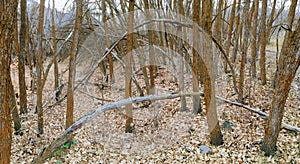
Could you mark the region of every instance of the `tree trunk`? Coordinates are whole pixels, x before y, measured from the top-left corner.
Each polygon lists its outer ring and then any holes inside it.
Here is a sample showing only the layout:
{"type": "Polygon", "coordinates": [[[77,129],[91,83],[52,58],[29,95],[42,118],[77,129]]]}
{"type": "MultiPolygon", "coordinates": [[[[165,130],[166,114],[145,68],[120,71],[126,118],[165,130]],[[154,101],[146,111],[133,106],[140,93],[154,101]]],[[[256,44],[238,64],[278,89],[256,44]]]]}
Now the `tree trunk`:
{"type": "Polygon", "coordinates": [[[25,67],[26,49],[26,45],[25,41],[26,35],[27,21],[26,16],[27,18],[27,5],[26,0],[21,0],[21,19],[20,36],[19,34],[20,42],[20,51],[18,59],[18,67],[19,83],[20,101],[20,112],[21,114],[26,113],[28,112],[27,107],[27,98],[25,76],[25,67]]]}
{"type": "Polygon", "coordinates": [[[14,19],[17,17],[17,13],[18,1],[16,0],[12,0],[8,1],[0,1],[0,48],[0,100],[0,157],[0,163],[6,164],[10,163],[11,150],[12,136],[12,127],[10,111],[11,111],[10,106],[10,94],[11,86],[9,85],[10,71],[10,62],[12,51],[13,38],[14,34],[17,30],[14,29],[15,25],[14,19]]]}
{"type": "MultiPolygon", "coordinates": [[[[177,49],[178,55],[178,74],[179,90],[182,92],[184,92],[184,68],[183,45],[183,40],[181,40],[187,36],[185,36],[183,35],[184,31],[183,33],[182,27],[179,26],[177,29],[178,33],[177,41],[178,41],[177,49]]],[[[178,17],[179,21],[181,16],[182,17],[184,16],[184,12],[183,1],[178,1],[177,4],[177,13],[179,14],[179,19],[178,17]]],[[[180,109],[178,110],[182,111],[186,111],[187,110],[186,105],[186,99],[183,95],[181,98],[180,96],[180,104],[181,102],[180,109]]]]}
{"type": "Polygon", "coordinates": [[[229,52],[231,44],[232,35],[234,22],[235,22],[235,14],[236,4],[236,0],[233,0],[232,8],[231,10],[229,24],[229,30],[228,28],[227,38],[225,44],[225,50],[228,55],[229,53],[229,52]]]}
{"type": "MultiPolygon", "coordinates": [[[[134,18],[134,8],[135,0],[129,0],[129,6],[128,25],[128,30],[126,46],[126,51],[125,62],[126,66],[125,71],[125,98],[127,98],[131,97],[131,85],[130,85],[132,73],[131,62],[133,46],[133,42],[134,36],[133,32],[134,18]]],[[[132,126],[133,120],[132,108],[132,104],[128,104],[125,106],[126,112],[126,119],[125,132],[128,133],[132,133],[134,127],[132,126]]]]}
{"type": "MultiPolygon", "coordinates": [[[[193,40],[192,59],[193,59],[192,64],[192,68],[193,72],[192,77],[193,92],[198,92],[199,90],[199,83],[200,67],[199,69],[200,61],[199,63],[200,58],[199,54],[196,50],[199,43],[199,31],[198,29],[200,25],[200,0],[194,0],[193,5],[193,11],[192,16],[193,14],[193,40]]],[[[199,95],[194,95],[192,99],[193,101],[193,113],[197,114],[198,113],[202,112],[200,97],[199,95]]]]}
{"type": "Polygon", "coordinates": [[[266,45],[267,41],[266,30],[266,20],[267,4],[267,0],[263,0],[265,1],[262,1],[262,5],[261,22],[261,27],[260,50],[260,74],[262,86],[266,84],[266,68],[265,64],[266,60],[265,54],[266,56],[266,45]]]}
{"type": "Polygon", "coordinates": [[[8,80],[10,91],[10,106],[12,117],[14,124],[14,129],[17,134],[21,128],[20,117],[19,119],[18,109],[16,104],[16,100],[15,95],[14,88],[11,81],[11,78],[8,78],[8,80]]]}
{"type": "MultiPolygon", "coordinates": [[[[150,25],[147,25],[148,32],[149,46],[149,62],[150,64],[149,69],[150,79],[150,84],[149,93],[147,94],[155,94],[155,73],[157,72],[155,55],[155,51],[153,46],[155,38],[154,37],[154,32],[152,30],[153,26],[149,24],[150,25]]],[[[150,6],[148,0],[144,0],[146,18],[149,20],[151,19],[151,16],[148,10],[150,9],[150,6]]]]}
{"type": "Polygon", "coordinates": [[[239,43],[240,34],[242,33],[241,28],[242,30],[242,24],[241,26],[240,19],[241,19],[240,16],[241,0],[238,1],[237,11],[238,15],[236,16],[237,18],[236,17],[235,29],[236,27],[235,31],[234,44],[234,46],[231,58],[233,63],[235,63],[238,49],[239,43]]]}
{"type": "MultiPolygon", "coordinates": [[[[106,43],[107,47],[110,47],[111,45],[108,34],[108,27],[106,21],[107,23],[106,7],[106,3],[105,5],[106,0],[103,0],[102,3],[103,19],[102,17],[104,29],[105,31],[106,43]]],[[[110,76],[110,80],[112,84],[114,81],[114,71],[113,58],[112,54],[109,54],[108,57],[109,64],[110,76]]]]}
{"type": "Polygon", "coordinates": [[[43,66],[43,40],[44,22],[44,8],[45,0],[40,0],[39,16],[38,21],[38,29],[37,33],[38,45],[37,64],[37,104],[36,109],[38,113],[38,132],[39,134],[43,134],[44,133],[43,128],[43,106],[42,108],[43,95],[42,90],[43,92],[43,82],[42,78],[43,66]]]}
{"type": "MultiPolygon", "coordinates": [[[[203,40],[203,52],[204,62],[207,69],[205,74],[204,75],[204,99],[206,106],[206,113],[208,125],[208,127],[210,134],[210,140],[211,144],[216,145],[221,145],[223,142],[222,135],[219,124],[216,108],[215,87],[214,72],[213,67],[214,63],[212,47],[212,42],[207,40],[203,40]]],[[[212,34],[212,24],[211,26],[213,8],[212,5],[212,0],[203,0],[202,3],[202,20],[203,20],[202,24],[202,28],[205,30],[207,34],[211,36],[212,34]]]]}
{"type": "MultiPolygon", "coordinates": [[[[275,90],[272,100],[270,113],[270,117],[267,122],[265,129],[265,134],[261,148],[267,156],[275,154],[276,150],[276,144],[279,133],[281,126],[282,120],[284,113],[284,109],[285,105],[289,92],[291,84],[299,67],[300,63],[300,56],[299,52],[300,44],[299,45],[300,37],[300,20],[298,20],[297,25],[295,29],[297,31],[286,31],[285,36],[278,63],[278,76],[276,81],[275,90]]],[[[293,22],[295,14],[296,4],[297,6],[297,0],[292,0],[291,4],[288,18],[290,27],[292,29],[293,22]]]]}
{"type": "Polygon", "coordinates": [[[68,79],[67,98],[67,102],[66,121],[66,128],[73,124],[74,120],[74,86],[76,70],[76,57],[78,46],[79,38],[79,34],[82,18],[82,4],[83,6],[82,0],[76,0],[76,17],[75,22],[73,35],[69,58],[69,75],[68,79]]]}
{"type": "Polygon", "coordinates": [[[242,102],[243,101],[244,79],[245,68],[246,60],[248,45],[248,41],[250,25],[251,22],[249,21],[250,19],[250,15],[249,10],[250,0],[245,0],[244,3],[243,15],[242,15],[244,27],[243,34],[242,52],[242,57],[240,63],[240,69],[239,84],[238,91],[239,89],[238,96],[238,102],[242,102]]]}
{"type": "Polygon", "coordinates": [[[272,27],[272,25],[274,21],[274,17],[276,8],[276,4],[277,0],[274,0],[273,3],[273,4],[270,16],[269,17],[269,18],[266,30],[266,34],[267,42],[269,42],[271,29],[272,27]]]}
{"type": "MultiPolygon", "coordinates": [[[[53,42],[54,60],[53,58],[54,62],[54,91],[56,91],[58,89],[59,85],[59,77],[58,72],[59,72],[58,68],[57,55],[56,56],[57,50],[57,46],[56,35],[55,18],[55,2],[56,1],[52,0],[53,5],[52,14],[52,30],[53,42]]],[[[59,98],[59,94],[54,95],[56,96],[56,100],[60,99],[59,98]]]]}
{"type": "Polygon", "coordinates": [[[252,3],[254,3],[254,9],[253,20],[252,31],[252,35],[251,40],[252,44],[250,45],[251,49],[251,73],[252,77],[256,77],[256,64],[257,48],[257,31],[258,17],[259,1],[260,0],[256,0],[252,3]]]}

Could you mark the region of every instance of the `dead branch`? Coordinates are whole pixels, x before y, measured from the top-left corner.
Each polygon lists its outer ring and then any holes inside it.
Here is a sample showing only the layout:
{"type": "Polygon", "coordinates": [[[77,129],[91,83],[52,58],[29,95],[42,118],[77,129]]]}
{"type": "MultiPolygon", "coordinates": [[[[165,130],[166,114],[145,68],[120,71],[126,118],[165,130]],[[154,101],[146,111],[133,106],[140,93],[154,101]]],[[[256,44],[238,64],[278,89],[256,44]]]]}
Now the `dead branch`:
{"type": "MultiPolygon", "coordinates": [[[[80,129],[83,125],[90,121],[97,116],[102,113],[116,108],[119,108],[127,104],[135,103],[139,102],[148,101],[155,101],[159,100],[172,99],[184,96],[189,96],[189,97],[197,95],[205,95],[201,92],[193,92],[191,93],[179,93],[160,95],[150,95],[142,97],[138,97],[121,100],[114,103],[104,105],[101,107],[94,110],[88,114],[82,117],[67,129],[64,132],[64,133],[55,140],[48,146],[42,150],[38,156],[32,163],[36,164],[36,163],[40,164],[48,158],[52,156],[58,148],[62,146],[76,130],[80,129]]],[[[256,113],[265,118],[269,118],[269,115],[257,109],[255,109],[241,103],[236,102],[217,96],[216,97],[217,99],[246,109],[252,112],[256,113]]],[[[282,127],[286,129],[298,132],[300,132],[300,128],[298,127],[289,125],[283,122],[282,127]]]]}
{"type": "MultiPolygon", "coordinates": [[[[264,118],[267,119],[269,118],[269,114],[268,114],[264,112],[259,110],[260,109],[255,109],[241,103],[233,101],[228,100],[224,98],[217,96],[216,97],[217,99],[233,105],[241,107],[250,111],[254,113],[258,114],[264,118]]],[[[288,130],[294,131],[296,132],[300,132],[300,128],[296,126],[292,126],[287,124],[284,122],[282,122],[282,127],[288,130]]]]}

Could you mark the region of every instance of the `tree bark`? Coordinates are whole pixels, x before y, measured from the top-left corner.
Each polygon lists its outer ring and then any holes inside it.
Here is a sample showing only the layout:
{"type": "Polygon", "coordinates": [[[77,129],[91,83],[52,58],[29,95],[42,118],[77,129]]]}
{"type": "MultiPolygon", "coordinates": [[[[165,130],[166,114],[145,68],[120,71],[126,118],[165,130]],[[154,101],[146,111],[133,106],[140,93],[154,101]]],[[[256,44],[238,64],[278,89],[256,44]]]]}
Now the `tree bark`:
{"type": "MultiPolygon", "coordinates": [[[[111,45],[108,34],[107,18],[106,9],[106,3],[105,5],[106,0],[103,0],[102,3],[103,19],[102,17],[103,21],[103,24],[105,32],[106,42],[107,47],[110,47],[111,45]]],[[[108,57],[109,66],[110,76],[110,80],[112,84],[114,81],[114,69],[113,58],[112,54],[109,54],[108,57]]]]}
{"type": "Polygon", "coordinates": [[[260,47],[260,74],[262,86],[266,84],[266,64],[265,66],[266,59],[265,54],[266,56],[266,45],[267,41],[266,30],[266,20],[267,4],[267,0],[263,0],[265,1],[262,1],[262,5],[261,22],[261,30],[260,47]]]}
{"type": "Polygon", "coordinates": [[[27,18],[27,5],[26,0],[21,0],[21,23],[19,39],[20,41],[20,51],[18,59],[18,67],[19,83],[20,101],[20,113],[23,114],[28,112],[27,107],[27,98],[25,76],[25,67],[26,49],[26,45],[25,41],[26,35],[27,21],[26,16],[27,18]]]}
{"type": "Polygon", "coordinates": [[[42,108],[43,95],[42,90],[43,92],[43,82],[42,78],[43,66],[43,40],[44,22],[44,8],[45,0],[41,0],[40,3],[39,13],[38,24],[38,29],[37,33],[38,45],[37,64],[37,104],[36,109],[38,113],[38,132],[39,134],[43,134],[44,133],[43,128],[43,106],[42,108]]]}
{"type": "MultiPolygon", "coordinates": [[[[208,127],[210,134],[210,140],[211,144],[215,145],[219,145],[223,144],[222,134],[220,129],[216,108],[215,87],[214,72],[213,67],[214,63],[212,47],[212,41],[204,40],[203,41],[203,55],[204,61],[206,68],[206,70],[204,74],[204,99],[206,106],[206,113],[208,125],[208,127]]],[[[212,23],[211,25],[213,8],[212,4],[212,0],[203,0],[202,3],[203,8],[202,9],[202,27],[206,33],[210,36],[212,35],[212,23]]],[[[203,67],[205,66],[202,63],[203,67]]]]}
{"type": "Polygon", "coordinates": [[[238,91],[239,89],[238,96],[238,101],[241,102],[243,101],[244,85],[244,77],[246,60],[248,45],[248,41],[250,25],[250,16],[249,12],[250,0],[246,0],[245,2],[244,0],[244,6],[242,18],[243,18],[244,30],[241,31],[243,31],[243,35],[242,52],[241,56],[242,55],[240,63],[240,69],[239,84],[238,91]]]}
{"type": "MultiPolygon", "coordinates": [[[[265,129],[265,134],[261,148],[267,156],[275,154],[276,150],[276,144],[278,136],[280,131],[282,120],[284,113],[284,109],[291,85],[292,82],[299,67],[300,63],[300,54],[299,50],[300,46],[299,42],[300,40],[300,19],[299,19],[296,26],[295,31],[290,30],[286,31],[278,63],[278,76],[276,82],[275,89],[271,104],[270,117],[267,122],[265,129]]],[[[297,0],[292,0],[291,4],[288,18],[289,22],[288,23],[292,30],[293,21],[295,16],[295,11],[297,3],[297,0]]]]}
{"type": "Polygon", "coordinates": [[[252,77],[256,77],[256,64],[257,48],[257,33],[258,17],[259,1],[260,0],[256,0],[252,3],[254,3],[254,11],[253,18],[252,35],[251,40],[252,44],[250,45],[251,49],[251,73],[252,77]]]}
{"type": "MultiPolygon", "coordinates": [[[[200,58],[199,54],[200,55],[196,50],[197,49],[196,46],[199,46],[199,33],[198,29],[200,25],[200,0],[194,0],[192,8],[193,8],[193,14],[192,12],[193,22],[193,38],[192,61],[192,71],[193,69],[192,80],[193,90],[194,92],[198,92],[199,91],[199,87],[200,65],[200,58]]],[[[193,101],[193,113],[197,114],[201,112],[202,112],[201,101],[200,96],[196,95],[194,95],[192,99],[193,101]]]]}
{"type": "MultiPolygon", "coordinates": [[[[184,56],[183,49],[183,38],[185,38],[183,30],[181,26],[180,25],[177,29],[178,33],[177,38],[178,46],[177,44],[178,60],[178,76],[179,90],[182,92],[184,92],[184,59],[183,54],[184,56]]],[[[182,17],[184,16],[184,12],[183,1],[177,1],[177,12],[179,15],[179,19],[178,17],[179,21],[181,19],[180,17],[182,17]]],[[[182,111],[186,111],[187,109],[186,99],[183,95],[181,98],[180,96],[180,104],[181,102],[180,109],[178,110],[182,111]]]]}
{"type": "Polygon", "coordinates": [[[241,5],[241,0],[238,1],[237,11],[238,15],[236,16],[237,18],[236,17],[235,28],[235,33],[234,42],[234,46],[231,58],[232,59],[232,63],[235,63],[238,50],[239,44],[239,40],[241,32],[242,34],[241,28],[242,30],[241,20],[240,22],[241,18],[240,14],[241,12],[240,13],[241,5]]]}
{"type": "Polygon", "coordinates": [[[8,1],[0,1],[0,60],[0,117],[0,163],[6,164],[10,163],[11,152],[12,134],[12,130],[10,101],[10,97],[11,93],[10,94],[11,86],[9,85],[10,71],[10,62],[12,51],[13,37],[10,37],[15,35],[16,30],[14,29],[15,25],[14,21],[17,16],[17,12],[18,2],[17,0],[12,0],[8,1]]]}
{"type": "MultiPolygon", "coordinates": [[[[52,28],[53,44],[53,49],[54,57],[53,61],[54,59],[53,65],[54,63],[54,90],[57,90],[59,86],[59,78],[58,71],[59,73],[58,67],[57,54],[56,56],[57,50],[56,32],[55,19],[55,2],[56,1],[52,0],[53,6],[52,11],[51,15],[52,13],[52,28]]],[[[55,97],[57,101],[59,99],[59,95],[57,94],[56,93],[55,97]]]]}
{"type": "Polygon", "coordinates": [[[11,78],[8,78],[8,80],[10,91],[10,107],[13,121],[14,125],[14,129],[17,135],[18,133],[21,128],[21,124],[18,112],[18,108],[16,104],[16,100],[15,95],[14,88],[12,84],[11,78]]]}
{"type": "MultiPolygon", "coordinates": [[[[125,98],[127,98],[131,97],[131,84],[130,86],[132,72],[131,63],[132,54],[133,46],[133,42],[134,36],[133,32],[134,18],[134,8],[135,0],[129,0],[129,6],[128,25],[128,32],[127,37],[126,48],[125,65],[126,63],[125,72],[125,98]]],[[[132,106],[133,105],[129,104],[125,106],[126,113],[126,117],[125,132],[128,133],[132,133],[134,128],[132,125],[133,121],[132,106]]]]}
{"type": "Polygon", "coordinates": [[[274,0],[273,3],[271,13],[269,17],[268,24],[267,22],[266,34],[267,42],[269,42],[271,29],[272,27],[272,25],[274,21],[274,17],[276,8],[276,4],[277,0],[274,0]]]}
{"type": "Polygon", "coordinates": [[[66,122],[66,128],[67,128],[74,123],[74,87],[76,71],[76,56],[78,47],[79,39],[79,34],[82,18],[82,7],[83,3],[82,0],[76,0],[76,17],[74,26],[74,30],[73,34],[72,43],[70,51],[69,60],[69,75],[68,79],[67,98],[67,103],[66,122]]]}

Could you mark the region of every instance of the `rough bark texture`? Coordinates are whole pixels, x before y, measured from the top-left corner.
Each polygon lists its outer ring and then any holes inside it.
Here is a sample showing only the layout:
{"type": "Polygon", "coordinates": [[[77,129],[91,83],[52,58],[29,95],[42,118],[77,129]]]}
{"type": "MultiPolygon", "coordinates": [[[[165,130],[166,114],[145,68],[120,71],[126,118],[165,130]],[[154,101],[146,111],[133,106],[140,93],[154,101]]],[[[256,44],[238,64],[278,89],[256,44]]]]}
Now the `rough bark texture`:
{"type": "Polygon", "coordinates": [[[15,24],[14,20],[17,16],[17,12],[18,0],[4,0],[0,2],[0,71],[0,129],[0,164],[9,164],[10,162],[11,151],[12,135],[12,127],[11,118],[10,111],[11,113],[10,104],[10,91],[11,89],[9,84],[10,72],[10,60],[12,52],[12,47],[14,32],[17,32],[14,29],[14,24],[15,24]]]}
{"type": "Polygon", "coordinates": [[[26,113],[28,112],[27,107],[27,98],[25,78],[25,67],[26,49],[26,45],[25,41],[26,35],[27,21],[26,16],[27,18],[27,5],[26,0],[21,0],[21,23],[19,39],[20,41],[20,51],[18,59],[18,67],[19,83],[20,101],[20,113],[26,113]]]}
{"type": "MultiPolygon", "coordinates": [[[[149,71],[150,76],[149,81],[150,79],[149,93],[147,94],[155,94],[155,73],[157,72],[155,55],[155,51],[153,46],[155,39],[154,33],[152,29],[152,26],[154,25],[148,24],[147,27],[149,31],[148,31],[149,49],[149,64],[150,62],[149,71]]],[[[148,10],[150,9],[150,6],[148,0],[144,0],[146,19],[150,20],[152,16],[150,14],[148,10]]]]}
{"type": "MultiPolygon", "coordinates": [[[[272,100],[271,106],[270,117],[267,122],[265,129],[265,134],[262,145],[261,149],[264,151],[267,156],[275,154],[276,150],[276,144],[277,140],[280,130],[284,113],[284,109],[291,85],[292,82],[295,76],[296,72],[299,67],[300,63],[300,57],[299,50],[300,46],[299,42],[300,38],[300,20],[298,20],[297,25],[294,31],[286,31],[286,32],[278,63],[278,76],[276,81],[275,90],[272,100]]],[[[292,0],[289,13],[289,19],[288,17],[290,27],[292,27],[293,21],[294,19],[297,0],[292,0]]]]}
{"type": "MultiPolygon", "coordinates": [[[[199,63],[200,57],[198,53],[198,52],[195,51],[195,49],[200,49],[195,47],[196,46],[198,46],[199,40],[199,33],[198,29],[200,25],[200,0],[195,0],[193,4],[193,11],[192,15],[193,19],[193,40],[192,59],[193,59],[192,63],[193,77],[192,75],[193,81],[193,90],[194,92],[198,92],[199,90],[199,67],[199,63]]],[[[193,112],[196,114],[202,112],[202,109],[200,100],[200,96],[196,95],[194,95],[192,101],[193,99],[193,112]]]]}
{"type": "MultiPolygon", "coordinates": [[[[102,17],[104,29],[105,31],[106,43],[107,47],[110,47],[111,45],[108,34],[108,27],[106,21],[107,23],[106,7],[106,3],[105,5],[106,0],[103,0],[102,3],[103,19],[102,17]]],[[[114,81],[114,70],[113,57],[111,53],[110,55],[108,55],[109,66],[110,74],[110,80],[112,84],[114,81]]]]}
{"type": "Polygon", "coordinates": [[[67,99],[67,103],[66,122],[66,128],[73,124],[74,120],[74,114],[73,116],[74,108],[74,86],[75,78],[76,66],[75,68],[76,60],[76,55],[78,46],[79,38],[79,28],[81,24],[82,16],[82,0],[76,0],[76,17],[75,21],[74,30],[72,41],[73,41],[71,46],[69,60],[69,75],[68,80],[67,99]]]}
{"type": "Polygon", "coordinates": [[[266,30],[266,20],[267,4],[267,0],[263,0],[265,1],[262,1],[262,5],[261,22],[261,32],[260,37],[261,35],[260,44],[260,74],[262,86],[266,84],[266,64],[265,66],[266,58],[265,56],[266,52],[266,45],[267,41],[266,30]]]}
{"type": "Polygon", "coordinates": [[[37,64],[37,104],[36,109],[38,113],[38,132],[39,134],[43,134],[43,106],[42,108],[43,95],[42,90],[43,92],[43,82],[42,78],[43,66],[43,41],[42,36],[43,38],[44,22],[44,8],[45,0],[41,0],[40,2],[39,15],[38,29],[37,33],[38,45],[37,64]]]}
{"type": "Polygon", "coordinates": [[[237,11],[238,15],[236,16],[235,29],[234,45],[234,47],[232,53],[231,59],[233,63],[236,61],[237,51],[238,51],[239,41],[240,35],[242,32],[241,33],[242,26],[240,22],[241,17],[240,15],[241,11],[240,13],[241,5],[241,0],[238,1],[237,11]]]}
{"type": "Polygon", "coordinates": [[[276,4],[277,0],[274,0],[273,3],[271,13],[269,17],[269,18],[266,31],[266,37],[268,41],[270,38],[270,34],[273,22],[274,22],[274,17],[276,8],[276,4]]]}
{"type": "Polygon", "coordinates": [[[18,108],[16,104],[16,100],[15,95],[14,88],[12,84],[11,78],[8,78],[8,80],[10,91],[10,107],[13,121],[14,125],[14,130],[16,133],[17,134],[21,128],[21,125],[19,116],[18,112],[18,108]]]}
{"type": "MultiPolygon", "coordinates": [[[[58,72],[59,72],[58,68],[57,55],[56,56],[57,50],[56,32],[55,19],[55,2],[56,1],[52,0],[53,6],[52,13],[51,11],[52,19],[52,28],[53,44],[53,49],[54,57],[53,61],[54,59],[53,65],[54,63],[54,90],[57,90],[59,86],[59,77],[58,72]]],[[[56,93],[55,97],[57,101],[59,99],[59,95],[57,94],[56,93]]]]}
{"type": "Polygon", "coordinates": [[[250,25],[249,16],[250,16],[249,11],[250,0],[246,0],[245,3],[242,17],[244,26],[243,35],[242,51],[242,57],[240,63],[240,69],[239,84],[238,91],[239,89],[238,96],[238,101],[241,102],[243,101],[244,85],[244,80],[245,68],[246,60],[248,45],[248,41],[250,25]]]}
{"type": "MultiPolygon", "coordinates": [[[[210,134],[210,140],[211,144],[216,145],[221,145],[223,142],[222,135],[219,124],[216,108],[215,87],[214,74],[213,65],[214,63],[212,47],[212,41],[204,40],[203,41],[203,56],[205,64],[207,70],[203,77],[204,79],[204,99],[206,106],[206,115],[207,117],[208,127],[210,134]]],[[[202,19],[203,17],[202,27],[207,34],[211,36],[212,34],[212,27],[211,23],[212,19],[212,0],[203,0],[202,3],[203,8],[202,9],[202,19]]]]}
{"type": "MultiPolygon", "coordinates": [[[[183,43],[182,38],[185,38],[186,36],[185,37],[183,33],[182,27],[179,26],[177,29],[178,31],[178,40],[177,38],[178,43],[177,47],[178,51],[178,67],[179,65],[178,72],[178,76],[179,90],[182,92],[184,92],[184,66],[183,47],[183,43]]],[[[182,1],[178,1],[177,13],[179,13],[179,21],[181,16],[184,16],[184,10],[183,3],[182,1]]],[[[186,111],[187,110],[186,103],[186,99],[184,96],[180,98],[180,104],[181,102],[180,109],[178,110],[182,111],[186,111]]]]}
{"type": "MultiPolygon", "coordinates": [[[[125,98],[127,98],[131,97],[131,86],[130,84],[132,72],[131,63],[131,59],[133,47],[133,42],[134,36],[133,32],[134,16],[134,6],[135,0],[130,0],[129,3],[129,9],[128,26],[128,30],[126,46],[126,53],[125,62],[126,66],[125,71],[125,98]]],[[[130,104],[129,104],[125,106],[126,110],[126,119],[125,132],[128,133],[132,133],[133,131],[132,123],[133,123],[132,105],[130,104]]]]}
{"type": "Polygon", "coordinates": [[[252,44],[250,45],[251,49],[251,73],[252,77],[256,77],[256,64],[257,48],[257,31],[258,17],[259,1],[260,0],[255,0],[254,3],[254,11],[253,18],[252,33],[251,40],[252,44]]]}
{"type": "Polygon", "coordinates": [[[225,44],[225,50],[228,55],[229,53],[231,43],[233,28],[234,23],[235,19],[236,2],[236,1],[237,0],[233,0],[232,8],[231,10],[229,23],[229,27],[227,37],[225,44]]]}

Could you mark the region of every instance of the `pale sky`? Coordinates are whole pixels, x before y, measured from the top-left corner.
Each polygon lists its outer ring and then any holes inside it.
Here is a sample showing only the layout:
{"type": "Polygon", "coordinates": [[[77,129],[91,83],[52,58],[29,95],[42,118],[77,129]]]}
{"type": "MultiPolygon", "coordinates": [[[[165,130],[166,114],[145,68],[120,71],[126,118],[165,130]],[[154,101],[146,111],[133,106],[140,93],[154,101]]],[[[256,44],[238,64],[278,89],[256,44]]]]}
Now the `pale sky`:
{"type": "MultiPolygon", "coordinates": [[[[69,5],[74,1],[72,0],[54,0],[55,2],[55,8],[59,10],[60,11],[62,11],[63,8],[66,3],[70,4],[69,5]]],[[[48,7],[49,1],[50,1],[50,6],[52,9],[52,0],[46,0],[45,1],[45,7],[48,7]]],[[[41,1],[39,0],[34,0],[39,3],[41,1]]]]}

